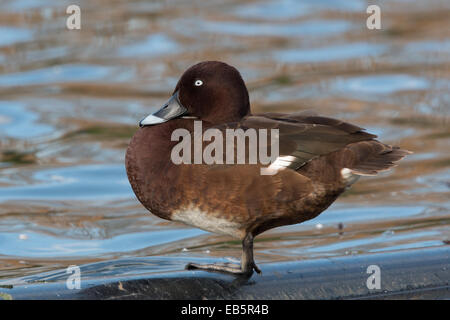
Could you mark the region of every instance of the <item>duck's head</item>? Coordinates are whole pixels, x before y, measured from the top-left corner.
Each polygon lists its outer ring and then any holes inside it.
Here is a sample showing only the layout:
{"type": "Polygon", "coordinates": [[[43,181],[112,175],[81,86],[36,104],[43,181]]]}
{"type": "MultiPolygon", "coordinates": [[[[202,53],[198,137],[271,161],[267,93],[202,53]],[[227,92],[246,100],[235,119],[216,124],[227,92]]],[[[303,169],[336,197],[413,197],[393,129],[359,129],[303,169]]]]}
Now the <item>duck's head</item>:
{"type": "Polygon", "coordinates": [[[250,109],[248,92],[244,82],[238,70],[231,66],[225,63],[217,61],[206,61],[197,64],[189,68],[182,76],[178,82],[172,96],[164,106],[159,110],[141,120],[140,126],[156,125],[177,118],[191,118],[209,122],[215,124],[238,121],[243,117],[250,114],[250,109]]]}

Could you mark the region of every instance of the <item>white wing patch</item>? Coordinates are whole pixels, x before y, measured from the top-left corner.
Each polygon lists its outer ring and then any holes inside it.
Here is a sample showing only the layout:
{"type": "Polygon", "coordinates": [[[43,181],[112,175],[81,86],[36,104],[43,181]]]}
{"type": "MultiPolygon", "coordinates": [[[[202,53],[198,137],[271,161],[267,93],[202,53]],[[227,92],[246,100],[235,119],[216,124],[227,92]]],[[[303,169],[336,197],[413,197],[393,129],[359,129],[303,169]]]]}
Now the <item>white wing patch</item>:
{"type": "Polygon", "coordinates": [[[273,175],[277,173],[281,170],[283,170],[290,166],[292,163],[297,161],[297,158],[294,156],[289,156],[291,155],[287,156],[277,157],[273,163],[272,163],[267,167],[260,170],[261,175],[273,175]]]}
{"type": "Polygon", "coordinates": [[[352,170],[347,168],[343,168],[342,170],[341,168],[341,175],[343,179],[347,185],[348,186],[352,185],[354,183],[359,179],[359,175],[354,174],[352,170]]]}

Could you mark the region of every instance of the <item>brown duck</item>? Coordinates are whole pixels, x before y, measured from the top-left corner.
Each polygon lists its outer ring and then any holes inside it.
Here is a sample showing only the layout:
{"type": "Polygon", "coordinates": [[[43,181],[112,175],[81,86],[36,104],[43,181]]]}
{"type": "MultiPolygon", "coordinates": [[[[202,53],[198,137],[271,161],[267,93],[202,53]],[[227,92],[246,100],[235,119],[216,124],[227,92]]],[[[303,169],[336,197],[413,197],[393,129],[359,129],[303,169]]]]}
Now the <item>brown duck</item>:
{"type": "MultiPolygon", "coordinates": [[[[225,272],[249,276],[255,271],[260,272],[253,259],[253,238],[268,229],[290,224],[296,224],[314,218],[322,212],[360,176],[373,175],[388,169],[410,152],[375,140],[376,136],[366,132],[358,126],[334,119],[303,112],[288,114],[277,113],[251,114],[248,92],[240,73],[233,67],[219,61],[205,61],[192,66],[184,73],[176,86],[172,97],[161,109],[140,122],[141,127],[132,138],[126,153],[126,170],[131,185],[139,201],[152,213],[163,219],[180,222],[212,232],[230,235],[242,241],[243,251],[240,268],[215,264],[204,265],[188,264],[186,268],[225,272]],[[244,164],[231,164],[219,161],[208,164],[173,163],[172,151],[179,141],[172,139],[172,133],[177,129],[184,129],[185,133],[194,134],[194,121],[201,121],[203,131],[214,128],[223,133],[228,129],[278,129],[279,156],[268,166],[260,163],[250,164],[247,152],[244,164]],[[271,168],[271,174],[261,174],[261,167],[271,168]]],[[[269,138],[268,149],[273,148],[269,138]]],[[[248,150],[249,143],[247,138],[245,146],[248,150]]]]}

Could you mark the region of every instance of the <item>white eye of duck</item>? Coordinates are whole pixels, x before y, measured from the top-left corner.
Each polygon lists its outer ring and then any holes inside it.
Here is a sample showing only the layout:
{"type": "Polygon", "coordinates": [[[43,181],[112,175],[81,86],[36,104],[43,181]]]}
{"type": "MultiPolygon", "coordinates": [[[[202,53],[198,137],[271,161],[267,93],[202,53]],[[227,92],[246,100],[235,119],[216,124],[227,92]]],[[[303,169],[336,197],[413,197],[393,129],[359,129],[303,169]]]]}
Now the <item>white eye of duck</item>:
{"type": "Polygon", "coordinates": [[[203,83],[204,82],[200,80],[196,80],[195,82],[195,86],[201,86],[203,83]]]}

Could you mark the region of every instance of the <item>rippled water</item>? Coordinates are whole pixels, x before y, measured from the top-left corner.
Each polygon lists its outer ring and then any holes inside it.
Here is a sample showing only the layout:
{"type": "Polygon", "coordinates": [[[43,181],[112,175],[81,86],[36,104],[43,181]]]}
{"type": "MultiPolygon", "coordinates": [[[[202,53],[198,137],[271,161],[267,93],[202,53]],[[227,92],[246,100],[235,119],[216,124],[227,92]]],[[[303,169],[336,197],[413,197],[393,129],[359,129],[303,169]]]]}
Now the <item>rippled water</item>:
{"type": "Polygon", "coordinates": [[[238,67],[249,87],[253,112],[314,110],[322,114],[353,122],[380,136],[381,141],[399,145],[415,152],[393,170],[373,178],[363,178],[318,218],[301,224],[274,229],[258,237],[254,247],[258,263],[398,250],[445,245],[450,239],[450,64],[449,1],[382,1],[382,30],[368,30],[365,25],[367,2],[360,0],[190,1],[79,1],[82,12],[82,30],[70,31],[65,28],[65,10],[70,1],[0,1],[0,280],[61,269],[73,264],[88,264],[89,273],[104,274],[113,258],[131,266],[127,272],[174,270],[193,260],[234,260],[240,256],[240,243],[229,238],[161,220],[149,214],[136,200],[128,184],[124,167],[124,153],[129,139],[137,127],[138,120],[161,105],[169,96],[178,78],[187,67],[201,60],[222,60],[238,67]]]}

